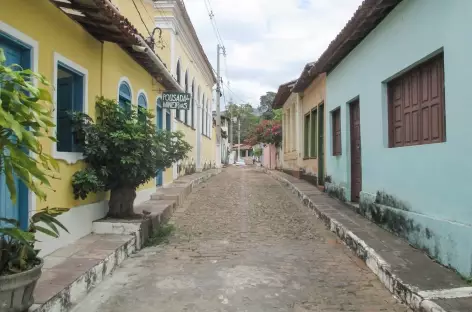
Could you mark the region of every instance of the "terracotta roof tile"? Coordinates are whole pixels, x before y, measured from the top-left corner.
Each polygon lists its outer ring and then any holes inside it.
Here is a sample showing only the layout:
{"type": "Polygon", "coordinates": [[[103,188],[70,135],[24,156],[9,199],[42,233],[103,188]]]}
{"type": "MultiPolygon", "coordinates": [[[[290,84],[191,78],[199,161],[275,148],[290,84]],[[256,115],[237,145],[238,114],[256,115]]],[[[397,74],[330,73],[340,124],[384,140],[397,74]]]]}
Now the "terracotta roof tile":
{"type": "Polygon", "coordinates": [[[403,0],[364,0],[349,21],[324,52],[316,62],[308,63],[302,73],[294,87],[292,92],[300,92],[306,89],[315,78],[320,74],[324,72],[328,73],[336,67],[371,31],[377,27],[380,22],[403,0]]]}

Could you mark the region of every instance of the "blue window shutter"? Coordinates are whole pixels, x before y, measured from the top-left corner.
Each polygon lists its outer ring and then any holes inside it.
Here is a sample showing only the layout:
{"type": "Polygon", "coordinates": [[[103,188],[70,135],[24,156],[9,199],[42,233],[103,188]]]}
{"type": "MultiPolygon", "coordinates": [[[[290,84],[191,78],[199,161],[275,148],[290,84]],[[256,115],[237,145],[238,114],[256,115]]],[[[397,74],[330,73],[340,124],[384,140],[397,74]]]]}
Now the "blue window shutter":
{"type": "Polygon", "coordinates": [[[156,115],[157,129],[163,130],[163,113],[162,104],[162,100],[159,98],[157,101],[157,107],[156,111],[157,117],[156,115]]]}
{"type": "Polygon", "coordinates": [[[122,82],[119,89],[119,104],[121,108],[128,112],[131,110],[131,90],[129,86],[126,82],[122,82]]]}
{"type": "MultiPolygon", "coordinates": [[[[84,97],[84,76],[74,75],[74,89],[73,91],[74,101],[72,109],[75,111],[82,112],[84,111],[85,100],[84,97]]],[[[72,133],[72,129],[71,127],[72,145],[72,151],[75,152],[81,152],[83,151],[83,147],[79,145],[76,139],[74,134],[72,133]]]]}
{"type": "Polygon", "coordinates": [[[171,131],[171,124],[170,126],[171,118],[171,114],[169,110],[167,110],[166,115],[166,130],[171,131]]]}
{"type": "Polygon", "coordinates": [[[69,77],[61,78],[57,80],[57,146],[57,150],[61,152],[71,152],[72,150],[71,123],[70,118],[68,115],[68,111],[72,110],[74,101],[73,94],[73,76],[69,77]]]}
{"type": "Polygon", "coordinates": [[[63,64],[59,64],[57,69],[58,73],[57,86],[57,137],[58,141],[57,146],[57,151],[64,152],[79,152],[83,149],[78,144],[72,130],[72,123],[69,113],[74,111],[83,112],[85,103],[84,92],[84,76],[73,69],[63,64]]]}
{"type": "MultiPolygon", "coordinates": [[[[147,108],[147,104],[145,96],[142,94],[140,94],[138,98],[138,106],[145,109],[147,108]]],[[[138,120],[143,121],[147,120],[146,119],[146,117],[143,113],[142,114],[138,108],[138,120]]]]}

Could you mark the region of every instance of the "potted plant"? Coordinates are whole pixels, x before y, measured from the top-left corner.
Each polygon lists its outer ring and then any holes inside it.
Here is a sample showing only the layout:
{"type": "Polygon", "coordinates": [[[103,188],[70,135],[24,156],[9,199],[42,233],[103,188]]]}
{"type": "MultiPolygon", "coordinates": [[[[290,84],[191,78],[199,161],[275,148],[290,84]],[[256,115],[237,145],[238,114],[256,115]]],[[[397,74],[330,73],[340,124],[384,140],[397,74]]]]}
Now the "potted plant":
{"type": "Polygon", "coordinates": [[[0,222],[4,222],[0,229],[0,298],[3,300],[0,303],[0,311],[26,311],[34,302],[33,293],[37,282],[40,277],[43,264],[43,260],[38,256],[39,250],[35,249],[34,245],[36,241],[36,233],[40,232],[56,238],[59,237],[59,227],[68,232],[66,228],[55,218],[69,209],[47,208],[36,213],[31,217],[29,226],[27,230],[22,230],[18,221],[14,219],[0,218],[0,222]],[[21,298],[21,300],[14,299],[21,298]]]}
{"type": "MultiPolygon", "coordinates": [[[[57,163],[51,156],[44,152],[38,138],[45,137],[50,140],[56,140],[52,137],[47,135],[49,128],[54,126],[51,116],[51,97],[49,91],[45,88],[37,88],[32,81],[36,80],[46,87],[50,85],[42,75],[23,69],[17,64],[7,65],[5,55],[0,48],[0,174],[5,176],[6,184],[10,194],[10,200],[15,204],[17,197],[15,176],[41,200],[46,200],[46,195],[41,188],[50,187],[49,178],[55,178],[54,174],[58,169],[57,163]]],[[[54,237],[59,236],[59,228],[66,230],[56,217],[69,209],[45,209],[33,215],[30,220],[29,226],[20,226],[18,220],[6,218],[0,215],[0,299],[0,311],[25,311],[33,304],[33,293],[35,285],[41,274],[42,261],[38,256],[38,251],[33,247],[36,241],[36,233],[40,232],[54,237]]]]}

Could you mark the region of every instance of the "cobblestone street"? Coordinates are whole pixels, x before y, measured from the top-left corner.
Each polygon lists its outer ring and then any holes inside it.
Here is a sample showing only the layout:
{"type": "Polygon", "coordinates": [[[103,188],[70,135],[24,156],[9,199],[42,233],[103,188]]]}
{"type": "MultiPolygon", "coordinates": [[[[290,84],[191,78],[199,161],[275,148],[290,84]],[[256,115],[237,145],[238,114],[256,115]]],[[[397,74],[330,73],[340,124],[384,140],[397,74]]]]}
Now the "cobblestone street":
{"type": "Polygon", "coordinates": [[[202,185],[191,194],[183,206],[177,210],[171,221],[177,227],[169,244],[146,248],[126,261],[112,276],[97,287],[75,308],[75,312],[161,311],[165,312],[190,311],[246,311],[250,312],[273,311],[359,311],[368,312],[391,311],[410,311],[392,296],[362,262],[346,247],[340,243],[308,209],[300,205],[290,192],[269,176],[252,168],[235,168],[231,167],[202,185]]]}

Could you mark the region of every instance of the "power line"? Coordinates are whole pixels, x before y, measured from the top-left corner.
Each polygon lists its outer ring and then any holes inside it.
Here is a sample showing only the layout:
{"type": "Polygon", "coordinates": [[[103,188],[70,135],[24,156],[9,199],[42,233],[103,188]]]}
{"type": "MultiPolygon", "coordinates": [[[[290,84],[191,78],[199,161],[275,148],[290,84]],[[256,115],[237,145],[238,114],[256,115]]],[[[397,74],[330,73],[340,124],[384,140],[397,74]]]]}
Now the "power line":
{"type": "Polygon", "coordinates": [[[240,101],[242,105],[243,103],[245,104],[250,102],[245,100],[244,100],[240,97],[229,87],[228,83],[227,83],[223,81],[223,86],[227,88],[229,92],[231,92],[236,98],[236,99],[240,101]]]}
{"type": "Polygon", "coordinates": [[[148,28],[142,17],[141,13],[138,8],[134,0],[132,0],[133,3],[136,10],[137,11],[140,18],[150,37],[152,36],[151,33],[148,28]]]}
{"type": "MultiPolygon", "coordinates": [[[[151,15],[147,9],[143,1],[144,0],[140,0],[141,3],[148,16],[151,21],[152,24],[155,28],[155,22],[151,15]]],[[[163,48],[166,46],[170,46],[168,42],[163,38],[162,37],[162,31],[159,38],[160,42],[165,46],[161,48],[163,48]]],[[[166,17],[160,13],[159,8],[160,7],[155,7],[161,15],[166,21],[167,23],[166,17]]]]}
{"type": "Polygon", "coordinates": [[[212,8],[210,0],[204,0],[205,5],[210,19],[211,25],[212,25],[215,36],[219,44],[225,49],[224,46],[225,48],[224,42],[219,31],[216,21],[216,18],[212,8]]]}

